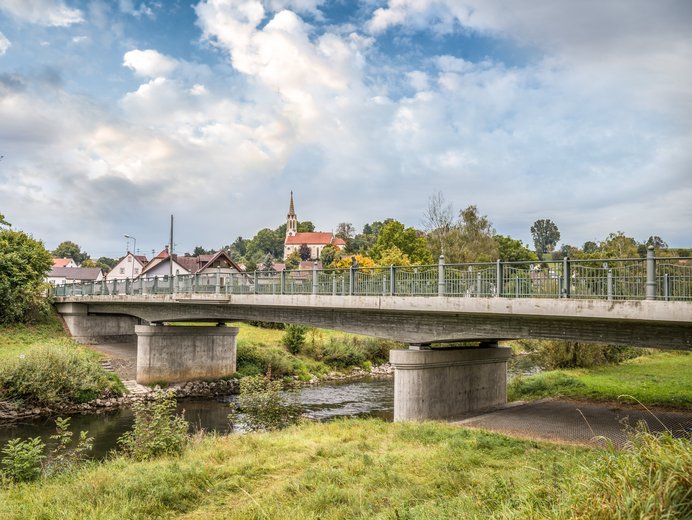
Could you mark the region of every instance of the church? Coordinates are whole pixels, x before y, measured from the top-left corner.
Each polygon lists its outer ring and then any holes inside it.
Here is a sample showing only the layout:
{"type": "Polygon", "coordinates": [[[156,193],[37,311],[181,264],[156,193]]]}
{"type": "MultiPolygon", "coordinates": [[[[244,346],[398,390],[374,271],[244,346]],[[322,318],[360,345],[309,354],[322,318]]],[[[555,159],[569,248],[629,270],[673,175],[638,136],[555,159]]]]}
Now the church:
{"type": "Polygon", "coordinates": [[[298,220],[294,208],[293,193],[291,190],[289,210],[287,217],[286,236],[284,244],[284,260],[293,252],[298,252],[303,244],[307,245],[310,249],[311,255],[310,259],[319,259],[322,251],[324,247],[331,244],[342,250],[345,248],[346,242],[342,239],[336,236],[331,232],[297,232],[298,220]]]}

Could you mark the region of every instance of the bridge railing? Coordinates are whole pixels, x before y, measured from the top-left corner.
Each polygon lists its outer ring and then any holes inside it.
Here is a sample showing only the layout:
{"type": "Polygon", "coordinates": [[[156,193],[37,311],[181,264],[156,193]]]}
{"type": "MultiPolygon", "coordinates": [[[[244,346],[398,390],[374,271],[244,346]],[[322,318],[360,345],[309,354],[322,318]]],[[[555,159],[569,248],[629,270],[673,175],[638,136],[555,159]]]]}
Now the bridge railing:
{"type": "Polygon", "coordinates": [[[51,293],[57,296],[176,294],[217,294],[224,295],[247,294],[361,296],[416,296],[603,299],[612,300],[692,300],[692,257],[655,257],[650,250],[647,258],[601,259],[563,259],[559,261],[505,262],[446,264],[441,256],[437,265],[373,267],[367,268],[288,270],[280,272],[257,271],[252,273],[211,273],[76,283],[68,283],[54,287],[51,293]]]}

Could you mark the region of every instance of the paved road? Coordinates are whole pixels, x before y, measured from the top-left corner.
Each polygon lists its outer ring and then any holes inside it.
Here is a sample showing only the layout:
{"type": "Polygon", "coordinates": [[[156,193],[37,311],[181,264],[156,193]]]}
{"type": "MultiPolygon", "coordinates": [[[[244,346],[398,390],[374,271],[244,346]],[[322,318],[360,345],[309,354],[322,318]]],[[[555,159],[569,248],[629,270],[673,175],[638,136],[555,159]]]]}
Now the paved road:
{"type": "Polygon", "coordinates": [[[616,446],[623,446],[627,440],[627,425],[634,426],[640,421],[645,421],[652,432],[659,432],[668,429],[676,436],[683,436],[692,434],[692,413],[663,411],[648,412],[642,407],[624,407],[560,399],[546,399],[521,404],[513,403],[501,410],[456,422],[467,427],[480,428],[526,438],[591,445],[606,445],[609,438],[616,446]]]}

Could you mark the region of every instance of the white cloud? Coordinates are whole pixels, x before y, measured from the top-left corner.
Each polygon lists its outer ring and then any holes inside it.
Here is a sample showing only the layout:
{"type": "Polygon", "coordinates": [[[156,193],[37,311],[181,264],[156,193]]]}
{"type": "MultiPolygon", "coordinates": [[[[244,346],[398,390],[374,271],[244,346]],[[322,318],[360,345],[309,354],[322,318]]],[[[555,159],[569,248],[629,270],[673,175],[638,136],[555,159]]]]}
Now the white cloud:
{"type": "Polygon", "coordinates": [[[28,22],[48,26],[69,26],[73,24],[84,22],[83,13],[78,9],[71,8],[67,6],[60,0],[4,0],[0,5],[0,10],[4,10],[19,19],[28,22]]]}
{"type": "Polygon", "coordinates": [[[9,48],[11,47],[11,43],[9,39],[6,38],[4,34],[0,31],[0,56],[4,55],[9,48]]]}
{"type": "Polygon", "coordinates": [[[123,60],[123,66],[132,69],[137,75],[152,77],[165,76],[172,72],[180,63],[176,60],[151,49],[143,50],[136,49],[125,53],[123,60]]]}
{"type": "Polygon", "coordinates": [[[140,2],[138,7],[135,7],[135,2],[132,0],[118,0],[118,6],[121,12],[128,14],[136,18],[140,18],[141,16],[145,16],[151,19],[155,19],[155,13],[154,8],[160,8],[162,4],[153,2],[148,3],[140,2]]]}

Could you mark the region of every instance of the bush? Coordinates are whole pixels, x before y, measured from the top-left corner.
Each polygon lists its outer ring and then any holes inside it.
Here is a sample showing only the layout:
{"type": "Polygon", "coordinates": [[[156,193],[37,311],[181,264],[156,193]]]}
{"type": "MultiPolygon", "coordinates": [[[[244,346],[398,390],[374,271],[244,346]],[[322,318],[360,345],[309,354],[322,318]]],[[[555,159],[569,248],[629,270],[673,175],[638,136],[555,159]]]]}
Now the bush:
{"type": "Polygon", "coordinates": [[[283,336],[282,341],[284,345],[290,353],[295,355],[299,353],[305,344],[305,338],[307,331],[307,327],[300,325],[288,324],[285,328],[285,333],[283,336]]]}
{"type": "Polygon", "coordinates": [[[299,362],[284,350],[278,347],[263,347],[251,344],[238,344],[237,349],[237,373],[243,377],[247,376],[262,375],[271,372],[272,377],[279,378],[290,375],[293,375],[298,367],[299,362]]]}
{"type": "Polygon", "coordinates": [[[535,375],[527,378],[517,377],[512,380],[507,389],[508,395],[508,399],[511,401],[523,398],[539,398],[560,395],[571,390],[586,387],[584,383],[573,377],[562,372],[554,372],[535,375]]]}
{"type": "Polygon", "coordinates": [[[518,340],[513,343],[520,345],[525,350],[532,352],[532,357],[538,365],[547,370],[566,368],[587,368],[620,362],[637,357],[645,353],[644,349],[615,345],[583,343],[570,341],[546,340],[518,340]]]}
{"type": "Polygon", "coordinates": [[[189,442],[189,424],[184,418],[184,414],[176,415],[176,403],[173,391],[165,392],[159,390],[154,395],[152,400],[147,402],[143,401],[137,402],[133,405],[134,419],[133,429],[120,437],[117,442],[125,455],[138,461],[149,460],[162,455],[179,455],[189,442]]]}
{"type": "Polygon", "coordinates": [[[303,411],[300,406],[289,403],[281,393],[282,385],[280,381],[273,381],[263,376],[253,376],[242,379],[240,385],[240,394],[236,405],[231,405],[232,410],[228,417],[232,425],[240,421],[242,413],[242,421],[247,429],[253,431],[259,430],[266,431],[279,430],[298,422],[303,411]]]}
{"type": "Polygon", "coordinates": [[[48,454],[44,470],[46,474],[50,475],[62,472],[70,468],[79,463],[84,461],[87,452],[92,450],[94,438],[88,437],[88,431],[81,431],[76,445],[72,447],[73,441],[73,432],[69,431],[70,423],[70,418],[56,418],[56,433],[49,438],[57,443],[56,447],[48,454]]]}
{"type": "Polygon", "coordinates": [[[27,482],[35,480],[41,476],[42,468],[42,462],[45,457],[44,451],[45,445],[39,437],[24,439],[15,438],[7,442],[5,446],[0,452],[3,456],[0,464],[2,479],[4,481],[17,482],[27,482]]]}
{"type": "Polygon", "coordinates": [[[575,507],[575,516],[598,519],[623,518],[654,519],[662,518],[677,519],[692,518],[692,442],[691,438],[675,438],[668,432],[661,435],[650,434],[643,424],[630,433],[628,446],[624,452],[611,449],[605,453],[596,464],[585,469],[587,477],[583,485],[584,496],[579,498],[575,507]]]}
{"type": "Polygon", "coordinates": [[[97,398],[107,392],[119,395],[123,393],[124,387],[116,376],[105,371],[97,361],[96,354],[70,343],[57,343],[33,348],[26,354],[0,367],[0,396],[6,399],[19,400],[29,405],[53,407],[76,403],[83,403],[97,398]]]}

